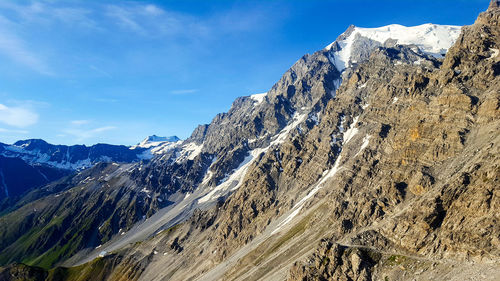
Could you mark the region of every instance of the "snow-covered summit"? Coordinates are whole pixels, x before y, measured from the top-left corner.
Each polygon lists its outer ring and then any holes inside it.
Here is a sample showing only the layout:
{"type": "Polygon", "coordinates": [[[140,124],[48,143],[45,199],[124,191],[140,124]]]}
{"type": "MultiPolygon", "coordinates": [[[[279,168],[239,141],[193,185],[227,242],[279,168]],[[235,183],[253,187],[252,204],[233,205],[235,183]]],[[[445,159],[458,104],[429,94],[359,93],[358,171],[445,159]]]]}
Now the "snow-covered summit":
{"type": "Polygon", "coordinates": [[[164,137],[153,135],[147,137],[142,141],[138,144],[129,148],[132,150],[141,149],[145,149],[143,153],[138,156],[142,159],[151,159],[154,155],[161,154],[165,153],[179,146],[183,141],[176,136],[164,137]]]}
{"type": "Polygon", "coordinates": [[[147,137],[137,145],[132,148],[136,148],[138,147],[145,148],[149,148],[154,147],[166,142],[173,143],[180,141],[180,140],[177,136],[161,137],[156,135],[152,135],[147,137]]]}
{"type": "Polygon", "coordinates": [[[377,28],[363,28],[352,26],[334,42],[327,46],[325,49],[334,53],[330,58],[340,72],[354,63],[356,63],[352,57],[355,49],[370,47],[374,43],[382,45],[388,40],[392,40],[394,44],[405,45],[415,45],[424,53],[438,57],[442,57],[457,39],[461,31],[461,26],[426,24],[411,27],[395,24],[390,25],[377,28]],[[368,43],[366,39],[370,39],[368,43]]]}

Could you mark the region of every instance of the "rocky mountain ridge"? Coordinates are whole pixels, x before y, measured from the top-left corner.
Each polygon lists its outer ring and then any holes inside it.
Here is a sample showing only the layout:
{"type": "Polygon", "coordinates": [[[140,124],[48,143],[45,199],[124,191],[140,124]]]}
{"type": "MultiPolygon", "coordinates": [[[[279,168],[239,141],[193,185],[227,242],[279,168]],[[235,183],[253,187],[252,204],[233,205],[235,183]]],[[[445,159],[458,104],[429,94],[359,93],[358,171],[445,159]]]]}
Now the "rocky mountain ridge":
{"type": "Polygon", "coordinates": [[[0,231],[3,239],[3,262],[19,260],[35,247],[40,250],[25,262],[50,267],[63,261],[78,267],[41,271],[23,267],[8,267],[1,274],[31,273],[52,278],[59,272],[69,280],[79,280],[69,272],[79,272],[81,278],[100,280],[337,280],[407,280],[443,276],[448,272],[460,277],[462,265],[488,274],[485,278],[498,278],[498,237],[499,135],[498,49],[500,36],[499,11],[493,8],[480,16],[474,26],[466,28],[443,60],[429,55],[412,45],[397,45],[392,39],[382,43],[357,36],[356,63],[342,69],[334,58],[343,50],[340,45],[302,57],[266,95],[238,98],[228,113],[217,115],[211,124],[198,127],[189,139],[153,158],[150,162],[125,165],[104,165],[86,171],[59,185],[58,194],[32,201],[13,213],[0,218],[0,231]],[[27,226],[40,228],[44,236],[51,235],[51,239],[27,235],[20,241],[12,230],[27,226]],[[69,203],[83,207],[85,211],[65,214],[69,203]],[[61,240],[60,229],[69,227],[65,219],[77,217],[61,240]],[[31,221],[17,222],[18,217],[31,217],[31,221]],[[8,222],[12,229],[1,229],[8,222]]]}
{"type": "Polygon", "coordinates": [[[99,162],[132,162],[144,159],[142,155],[146,149],[141,147],[132,149],[129,147],[122,145],[96,144],[91,146],[79,145],[68,146],[64,145],[56,145],[50,144],[40,139],[19,140],[11,145],[0,143],[0,155],[11,158],[19,158],[31,165],[43,165],[55,168],[69,170],[76,170],[88,168],[99,162]]]}
{"type": "Polygon", "coordinates": [[[137,146],[129,147],[120,145],[98,144],[90,146],[80,145],[67,146],[50,144],[40,139],[20,140],[11,145],[0,143],[0,200],[9,199],[2,204],[11,204],[15,198],[30,190],[50,183],[76,171],[88,168],[100,162],[132,163],[150,159],[155,155],[168,148],[177,145],[180,140],[176,137],[167,137],[150,136],[137,146]]]}

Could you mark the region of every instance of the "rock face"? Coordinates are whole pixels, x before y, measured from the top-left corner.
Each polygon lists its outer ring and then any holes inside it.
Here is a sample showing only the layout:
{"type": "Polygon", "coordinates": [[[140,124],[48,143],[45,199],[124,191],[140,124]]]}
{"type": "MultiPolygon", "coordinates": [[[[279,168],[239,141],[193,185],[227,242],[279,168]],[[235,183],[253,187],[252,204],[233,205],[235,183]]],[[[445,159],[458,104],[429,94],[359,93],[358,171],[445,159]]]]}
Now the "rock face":
{"type": "MultiPolygon", "coordinates": [[[[189,139],[167,149],[147,162],[123,165],[101,164],[57,183],[51,184],[24,198],[18,209],[0,218],[0,261],[4,264],[22,261],[48,268],[58,265],[78,265],[69,269],[57,268],[97,280],[407,280],[419,279],[460,280],[479,273],[486,281],[500,278],[500,229],[499,225],[500,193],[500,84],[499,78],[500,10],[490,9],[479,17],[473,26],[463,28],[461,35],[443,60],[432,51],[425,52],[415,44],[396,44],[394,39],[379,42],[359,33],[352,27],[333,44],[325,49],[302,58],[266,93],[237,99],[228,113],[217,115],[210,124],[198,127],[189,139]]],[[[52,274],[40,269],[15,265],[2,269],[0,276],[52,274]]]]}
{"type": "Polygon", "coordinates": [[[489,7],[489,9],[492,9],[500,7],[500,1],[496,0],[491,0],[489,7]]]}
{"type": "MultiPolygon", "coordinates": [[[[487,272],[498,266],[500,253],[498,249],[499,227],[497,209],[500,202],[499,191],[499,160],[498,156],[499,138],[499,100],[498,75],[494,73],[498,63],[495,50],[500,43],[500,26],[498,22],[498,9],[481,14],[474,26],[466,27],[454,47],[450,49],[440,69],[412,72],[410,67],[388,79],[386,86],[379,90],[371,89],[381,100],[385,92],[394,95],[400,91],[405,95],[396,97],[393,108],[386,109],[383,116],[373,110],[381,105],[372,102],[364,119],[377,121],[386,126],[382,145],[363,157],[369,161],[376,161],[376,170],[369,170],[372,191],[348,187],[348,193],[363,192],[356,197],[372,198],[377,201],[370,219],[361,215],[355,215],[347,218],[353,226],[349,231],[349,235],[334,234],[330,239],[347,246],[331,246],[332,242],[321,245],[311,259],[317,263],[297,264],[290,270],[289,280],[315,280],[323,278],[367,280],[387,278],[402,280],[414,278],[410,273],[430,271],[444,279],[439,270],[433,270],[424,264],[450,259],[465,261],[474,261],[477,266],[483,262],[490,262],[497,265],[483,266],[487,272]],[[339,255],[338,247],[363,247],[384,257],[378,260],[369,255],[361,259],[366,266],[365,275],[356,274],[336,265],[340,256],[343,264],[347,264],[352,257],[339,255]],[[409,268],[396,274],[391,268],[403,262],[421,269],[409,268]],[[397,112],[397,122],[390,121],[393,109],[397,112]],[[356,225],[363,226],[367,220],[368,225],[356,231],[356,225]],[[382,157],[377,157],[378,152],[386,154],[382,157]],[[391,185],[395,195],[390,195],[391,185]],[[323,264],[317,262],[323,259],[327,261],[323,264]],[[383,170],[391,172],[383,175],[383,170]]],[[[494,270],[490,276],[483,275],[484,280],[495,280],[500,274],[494,270]]],[[[342,209],[344,213],[364,211],[358,207],[351,208],[342,209]]],[[[365,200],[349,200],[349,205],[358,205],[365,200]]],[[[468,277],[466,272],[457,272],[457,279],[468,277]]],[[[443,262],[440,268],[450,267],[443,262]]],[[[353,181],[364,173],[358,173],[353,181]]]]}
{"type": "Polygon", "coordinates": [[[133,254],[138,261],[142,259],[140,252],[157,251],[165,254],[154,259],[142,275],[142,279],[257,280],[410,280],[416,277],[446,279],[445,272],[456,275],[458,279],[480,272],[488,272],[484,279],[498,279],[498,209],[499,164],[499,93],[496,52],[499,40],[498,12],[490,11],[481,15],[474,26],[465,28],[456,45],[450,49],[443,61],[414,50],[411,46],[376,47],[365,60],[344,75],[343,82],[336,94],[316,115],[318,122],[311,126],[305,120],[280,146],[269,149],[249,169],[242,185],[217,208],[196,216],[173,231],[158,236],[124,255],[133,254]],[[179,253],[162,245],[175,245],[183,248],[179,253]],[[461,271],[455,267],[466,268],[472,271],[461,271]]]}

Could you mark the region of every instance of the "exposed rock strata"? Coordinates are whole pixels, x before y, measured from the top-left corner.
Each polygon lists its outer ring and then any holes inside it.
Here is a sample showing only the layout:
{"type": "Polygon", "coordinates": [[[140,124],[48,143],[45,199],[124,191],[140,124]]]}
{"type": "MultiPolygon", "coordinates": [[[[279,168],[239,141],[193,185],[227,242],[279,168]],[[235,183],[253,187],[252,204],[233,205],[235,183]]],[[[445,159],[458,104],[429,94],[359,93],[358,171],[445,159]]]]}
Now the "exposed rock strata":
{"type": "MultiPolygon", "coordinates": [[[[238,99],[229,113],[220,115],[209,125],[196,130],[189,142],[205,144],[199,156],[189,161],[171,165],[173,153],[153,160],[154,164],[133,171],[132,179],[158,193],[162,188],[172,195],[179,190],[191,191],[215,159],[214,178],[208,186],[214,187],[228,170],[235,169],[251,149],[268,147],[273,141],[265,132],[277,133],[289,124],[296,112],[308,115],[283,140],[259,155],[249,168],[241,186],[226,198],[220,198],[213,208],[195,211],[188,221],[167,229],[143,242],[123,249],[103,260],[116,262],[116,268],[137,268],[136,275],[120,275],[120,269],[97,280],[277,280],[380,280],[445,279],[450,274],[465,277],[482,270],[493,280],[500,275],[500,233],[498,211],[500,207],[500,83],[499,79],[500,11],[493,7],[481,15],[473,26],[464,28],[462,35],[443,61],[425,55],[410,47],[393,45],[377,46],[354,68],[344,72],[342,86],[334,93],[330,92],[340,75],[328,59],[328,51],[324,50],[303,58],[276,84],[262,103],[253,108],[254,102],[249,98],[238,99]],[[168,181],[187,172],[178,186],[168,181]],[[238,108],[252,117],[248,123],[238,108]],[[261,139],[249,144],[248,138],[261,139]],[[477,271],[460,271],[463,267],[477,271]]],[[[146,202],[155,202],[156,197],[145,197],[146,202]]]]}

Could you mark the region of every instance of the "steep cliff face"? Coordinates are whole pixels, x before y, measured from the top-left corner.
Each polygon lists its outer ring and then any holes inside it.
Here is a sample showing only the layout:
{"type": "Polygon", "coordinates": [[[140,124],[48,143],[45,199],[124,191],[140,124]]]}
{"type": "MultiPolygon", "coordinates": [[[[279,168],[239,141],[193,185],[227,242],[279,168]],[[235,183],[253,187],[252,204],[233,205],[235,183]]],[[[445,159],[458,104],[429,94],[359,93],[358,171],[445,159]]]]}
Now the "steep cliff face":
{"type": "Polygon", "coordinates": [[[477,274],[485,279],[495,280],[499,275],[498,227],[499,185],[499,83],[497,74],[499,35],[498,10],[490,10],[480,16],[474,26],[466,27],[443,61],[404,46],[377,47],[364,62],[345,75],[343,82],[333,98],[317,112],[314,120],[299,122],[280,145],[271,147],[250,166],[241,187],[214,209],[197,213],[188,221],[122,253],[139,261],[153,254],[140,279],[195,280],[363,280],[448,279],[451,275],[458,279],[477,274]]]}
{"type": "MultiPolygon", "coordinates": [[[[280,143],[297,122],[301,122],[313,116],[330,98],[333,91],[338,87],[339,73],[324,54],[320,52],[313,55],[305,56],[297,62],[269,92],[264,95],[238,98],[228,113],[217,115],[209,125],[200,126],[189,140],[166,147],[151,160],[130,164],[102,164],[29,193],[15,206],[15,210],[0,218],[0,236],[5,238],[1,244],[0,264],[22,261],[48,268],[75,255],[70,264],[86,261],[96,257],[102,252],[109,252],[131,243],[140,241],[160,230],[187,219],[196,208],[209,208],[238,188],[248,168],[262,152],[266,151],[272,142],[280,143]]],[[[143,151],[144,147],[133,149],[143,151]]]]}
{"type": "MultiPolygon", "coordinates": [[[[58,269],[70,280],[80,274],[95,280],[295,280],[377,280],[446,279],[482,274],[493,280],[499,277],[500,247],[499,209],[500,205],[500,83],[499,79],[500,11],[494,6],[480,16],[473,26],[463,28],[462,33],[444,59],[429,46],[394,40],[376,41],[370,30],[352,27],[328,48],[300,59],[268,93],[237,99],[228,113],[219,115],[208,125],[200,126],[185,143],[168,149],[147,163],[123,165],[104,165],[84,172],[59,184],[46,187],[47,192],[61,192],[26,204],[17,211],[0,219],[0,233],[3,239],[1,262],[24,261],[49,267],[65,259],[67,265],[82,264],[77,267],[58,269]],[[19,238],[19,233],[34,225],[38,231],[19,238]],[[83,206],[84,212],[69,206],[83,206]],[[99,254],[103,257],[85,264],[99,254]],[[26,255],[36,248],[38,252],[26,255]]],[[[17,266],[4,268],[1,276],[19,274],[51,276],[55,272],[17,266]]],[[[391,26],[387,31],[396,32],[400,27],[391,26]]]]}
{"type": "Polygon", "coordinates": [[[371,198],[375,213],[366,221],[361,214],[356,215],[356,208],[344,208],[343,213],[355,212],[348,219],[353,226],[348,235],[335,234],[327,238],[309,258],[308,262],[298,263],[291,269],[289,280],[314,280],[323,278],[367,280],[378,279],[394,280],[427,279],[460,279],[481,276],[482,281],[499,279],[499,231],[498,222],[500,161],[499,156],[499,89],[497,69],[499,60],[496,50],[500,43],[498,18],[500,13],[497,9],[491,9],[479,17],[475,25],[465,28],[455,46],[451,48],[440,68],[430,72],[419,69],[413,74],[399,71],[380,89],[370,89],[377,99],[372,100],[363,119],[370,123],[377,122],[389,129],[377,146],[370,145],[370,155],[362,155],[370,177],[363,176],[364,172],[358,172],[347,189],[348,193],[357,192],[357,199],[348,200],[350,206],[371,198]],[[375,100],[390,100],[386,93],[393,95],[400,92],[405,95],[392,97],[394,104],[387,108],[375,100]],[[366,187],[356,186],[356,177],[365,179],[366,187]],[[383,195],[392,188],[396,197],[383,195]],[[460,262],[464,262],[464,268],[452,269],[460,262]],[[375,170],[369,165],[370,161],[376,161],[375,170]],[[383,114],[373,112],[382,108],[383,114]]]}

